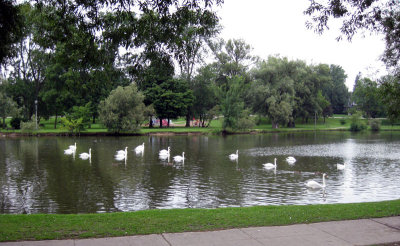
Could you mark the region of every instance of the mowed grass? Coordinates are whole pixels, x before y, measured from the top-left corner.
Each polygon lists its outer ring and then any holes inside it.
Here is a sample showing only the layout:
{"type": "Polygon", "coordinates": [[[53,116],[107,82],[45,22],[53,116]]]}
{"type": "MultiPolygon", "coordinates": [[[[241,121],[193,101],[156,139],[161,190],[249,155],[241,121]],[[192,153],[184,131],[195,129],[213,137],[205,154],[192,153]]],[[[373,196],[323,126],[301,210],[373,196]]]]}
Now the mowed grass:
{"type": "Polygon", "coordinates": [[[366,203],[319,205],[256,206],[250,207],[208,209],[181,209],[159,210],[149,210],[133,212],[124,212],[100,214],[63,214],[0,215],[0,241],[37,240],[98,237],[107,237],[166,233],[194,231],[202,231],[261,226],[272,226],[342,220],[357,219],[400,215],[400,200],[366,203]]]}
{"type": "MultiPolygon", "coordinates": [[[[345,131],[350,129],[351,119],[346,115],[333,115],[335,116],[326,119],[318,118],[316,122],[312,117],[306,122],[300,119],[296,120],[294,129],[293,127],[281,126],[278,129],[272,128],[271,121],[264,117],[260,118],[254,117],[258,123],[252,129],[232,131],[230,133],[262,132],[285,132],[308,131],[340,130],[345,131]]],[[[221,117],[212,121],[209,127],[199,127],[195,126],[187,128],[183,126],[186,120],[183,117],[172,121],[178,123],[179,126],[164,127],[160,128],[157,123],[152,129],[144,125],[137,134],[178,133],[221,133],[223,129],[222,128],[223,117],[221,117]]],[[[54,127],[54,116],[48,120],[41,119],[40,124],[40,129],[33,133],[46,134],[68,134],[68,131],[62,127],[61,123],[58,123],[56,130],[54,127]]],[[[82,134],[111,133],[100,122],[95,124],[91,124],[91,127],[86,129],[81,132],[82,134]]],[[[400,126],[399,121],[398,123],[391,125],[387,119],[381,119],[381,130],[400,130],[400,126]]],[[[10,130],[0,129],[1,132],[11,132],[20,133],[20,130],[10,130]]],[[[10,118],[6,120],[9,128],[12,128],[9,124],[10,118]]],[[[362,119],[369,128],[367,119],[362,119]]],[[[122,134],[131,134],[134,132],[122,132],[122,134]]]]}

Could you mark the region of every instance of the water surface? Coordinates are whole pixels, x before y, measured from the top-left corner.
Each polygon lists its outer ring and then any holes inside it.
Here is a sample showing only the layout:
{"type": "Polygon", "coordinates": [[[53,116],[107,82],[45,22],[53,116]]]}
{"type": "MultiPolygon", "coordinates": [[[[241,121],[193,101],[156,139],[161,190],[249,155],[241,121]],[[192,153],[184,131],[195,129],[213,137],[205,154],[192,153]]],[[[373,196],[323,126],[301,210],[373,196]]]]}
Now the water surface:
{"type": "Polygon", "coordinates": [[[82,137],[78,138],[58,137],[0,138],[0,213],[80,213],[126,211],[169,208],[210,208],[234,206],[297,204],[318,204],[378,201],[400,198],[400,133],[387,132],[378,134],[353,134],[345,132],[307,133],[219,136],[152,136],[130,137],[82,137]],[[184,153],[186,158],[184,164],[165,161],[158,159],[158,151],[171,146],[172,156],[184,153]],[[307,189],[304,183],[308,180],[312,179],[322,183],[322,173],[327,173],[326,186],[325,191],[307,189]],[[124,161],[115,160],[114,155],[116,150],[124,149],[128,145],[128,159],[124,161]],[[78,147],[75,157],[63,153],[75,141],[78,147]],[[262,163],[273,162],[277,157],[277,170],[264,170],[262,163]],[[78,154],[87,151],[92,148],[92,160],[80,160],[78,154]],[[144,154],[136,155],[133,148],[145,142],[144,154]],[[237,162],[229,160],[228,155],[239,149],[239,158],[237,162]],[[294,156],[298,161],[292,165],[285,161],[286,156],[294,156]],[[346,170],[337,170],[336,164],[346,162],[346,170]]]}

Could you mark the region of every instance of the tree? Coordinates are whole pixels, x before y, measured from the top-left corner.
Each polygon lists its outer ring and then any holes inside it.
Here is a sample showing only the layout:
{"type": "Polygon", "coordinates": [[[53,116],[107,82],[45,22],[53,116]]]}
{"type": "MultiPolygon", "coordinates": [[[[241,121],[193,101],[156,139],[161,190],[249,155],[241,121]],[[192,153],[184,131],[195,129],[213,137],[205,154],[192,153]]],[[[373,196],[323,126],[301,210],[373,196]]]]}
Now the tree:
{"type": "Polygon", "coordinates": [[[251,65],[252,65],[257,61],[257,57],[251,55],[252,47],[243,40],[239,39],[228,40],[227,42],[221,39],[216,42],[209,42],[209,46],[214,55],[217,62],[214,64],[219,74],[217,80],[217,84],[225,90],[229,90],[228,86],[229,86],[227,82],[228,78],[232,78],[234,76],[242,76],[246,79],[245,83],[249,82],[249,80],[246,76],[249,69],[251,65]]]}
{"type": "Polygon", "coordinates": [[[16,103],[9,97],[7,97],[7,96],[4,92],[0,91],[0,118],[1,116],[3,120],[2,125],[5,129],[6,127],[6,125],[5,121],[6,117],[11,115],[16,109],[16,103]]]}
{"type": "Polygon", "coordinates": [[[1,0],[0,3],[0,65],[4,63],[6,58],[13,56],[13,44],[17,43],[20,39],[22,35],[23,21],[21,14],[19,12],[19,6],[13,5],[13,0],[1,0]]]}
{"type": "Polygon", "coordinates": [[[380,79],[379,84],[380,84],[379,89],[379,94],[387,112],[387,116],[392,123],[396,120],[400,119],[400,85],[399,78],[394,76],[385,76],[380,79]]]}
{"type": "Polygon", "coordinates": [[[193,108],[193,112],[196,117],[200,119],[201,126],[204,127],[206,121],[210,122],[210,121],[214,115],[211,110],[218,105],[217,89],[214,83],[215,79],[215,75],[212,70],[212,66],[206,66],[199,69],[199,73],[193,80],[193,91],[194,99],[193,108]]]}
{"type": "MultiPolygon", "coordinates": [[[[204,45],[208,40],[217,34],[219,30],[217,29],[218,20],[217,16],[212,12],[208,11],[188,11],[184,9],[182,13],[178,13],[179,18],[175,26],[179,30],[172,43],[172,48],[175,58],[178,62],[181,76],[188,84],[190,89],[195,89],[192,80],[195,65],[203,62],[203,55],[206,51],[204,45]]],[[[190,120],[193,114],[193,109],[188,108],[186,118],[186,127],[190,127],[190,120]]]]}
{"type": "Polygon", "coordinates": [[[221,95],[221,111],[224,117],[223,123],[222,125],[224,131],[229,128],[234,129],[238,129],[238,121],[241,116],[244,109],[244,103],[242,98],[243,92],[243,78],[238,76],[233,76],[235,77],[229,79],[229,87],[228,92],[220,91],[221,95]]]}
{"type": "Polygon", "coordinates": [[[256,69],[253,70],[254,81],[251,90],[253,110],[261,114],[266,115],[271,119],[273,128],[277,128],[281,125],[286,125],[292,118],[294,99],[295,94],[293,80],[289,75],[290,67],[293,65],[285,58],[269,57],[267,61],[263,61],[258,64],[256,69]]]}
{"type": "Polygon", "coordinates": [[[335,65],[329,65],[330,73],[330,80],[327,80],[322,86],[323,94],[329,101],[333,110],[333,113],[338,114],[343,114],[348,103],[350,96],[348,89],[345,84],[347,76],[345,72],[341,66],[335,65]]]}
{"type": "Polygon", "coordinates": [[[322,114],[322,115],[324,119],[324,123],[325,123],[326,117],[332,116],[333,112],[333,110],[331,106],[331,103],[323,96],[321,91],[318,91],[317,98],[319,112],[317,113],[322,114]]]}
{"type": "MultiPolygon", "coordinates": [[[[306,23],[307,27],[320,33],[329,28],[328,25],[330,18],[339,19],[342,24],[340,30],[342,34],[350,40],[358,31],[366,31],[383,33],[385,36],[386,48],[384,54],[383,59],[388,66],[397,66],[400,59],[400,12],[398,0],[379,1],[381,0],[364,0],[360,1],[350,0],[333,0],[323,1],[313,0],[304,13],[310,16],[311,20],[306,23]]],[[[342,35],[337,38],[339,40],[343,38],[342,35]]]]}
{"type": "Polygon", "coordinates": [[[144,119],[143,112],[145,108],[143,101],[144,97],[141,93],[137,91],[136,85],[132,84],[125,87],[118,86],[115,90],[111,91],[110,95],[104,100],[100,102],[99,111],[99,116],[102,123],[106,126],[108,130],[116,133],[120,133],[122,131],[137,131],[144,119]]]}
{"type": "Polygon", "coordinates": [[[353,93],[352,99],[356,104],[358,109],[362,110],[368,117],[376,118],[374,117],[384,116],[384,112],[383,103],[380,99],[378,83],[368,78],[365,78],[358,80],[355,86],[353,93]]]}
{"type": "Polygon", "coordinates": [[[153,101],[153,105],[157,115],[160,120],[160,127],[162,127],[162,119],[166,118],[168,121],[168,127],[169,125],[170,119],[175,119],[180,116],[186,115],[188,108],[192,106],[193,102],[193,95],[192,91],[188,88],[187,83],[181,80],[175,79],[171,79],[165,81],[159,85],[155,86],[151,90],[153,93],[155,100],[153,101]]]}
{"type": "Polygon", "coordinates": [[[302,118],[303,122],[308,122],[308,118],[314,117],[315,113],[320,111],[319,102],[317,98],[318,91],[324,81],[328,78],[327,74],[329,69],[326,65],[309,66],[303,61],[290,61],[290,65],[287,70],[286,74],[291,77],[294,83],[294,87],[295,93],[293,109],[293,121],[289,121],[289,126],[294,127],[294,120],[298,118],[302,118]]]}

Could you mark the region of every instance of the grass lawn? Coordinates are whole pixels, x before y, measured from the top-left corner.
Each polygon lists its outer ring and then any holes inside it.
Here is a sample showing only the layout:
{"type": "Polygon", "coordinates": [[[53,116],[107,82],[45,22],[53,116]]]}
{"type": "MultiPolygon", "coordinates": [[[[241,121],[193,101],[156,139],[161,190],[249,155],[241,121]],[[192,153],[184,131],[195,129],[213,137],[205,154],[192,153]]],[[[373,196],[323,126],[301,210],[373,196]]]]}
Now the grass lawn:
{"type": "MultiPolygon", "coordinates": [[[[319,118],[315,123],[313,118],[309,118],[308,122],[302,122],[302,120],[297,120],[294,128],[289,128],[285,126],[281,126],[277,129],[272,128],[271,122],[266,117],[258,118],[259,123],[249,130],[239,131],[240,132],[252,132],[256,131],[261,132],[289,132],[302,131],[325,130],[349,130],[350,126],[350,120],[348,115],[335,115],[327,119],[319,118]]],[[[220,133],[222,130],[222,124],[223,118],[221,117],[212,121],[209,127],[205,128],[199,127],[192,127],[188,128],[184,127],[185,119],[181,118],[174,120],[179,126],[166,127],[160,128],[156,124],[154,128],[142,127],[139,134],[164,133],[193,133],[197,132],[204,133],[220,133]]],[[[40,129],[36,133],[43,134],[65,134],[69,132],[62,127],[61,123],[57,124],[57,128],[54,130],[54,116],[48,120],[41,119],[40,124],[40,129]]],[[[101,123],[91,124],[91,128],[86,129],[81,133],[107,133],[108,131],[101,123]]],[[[381,119],[381,130],[400,130],[400,124],[391,125],[386,119],[381,119]]],[[[0,129],[1,132],[11,132],[20,133],[20,130],[10,130],[0,129]]],[[[11,119],[7,117],[6,122],[11,129],[9,123],[11,119]]],[[[363,120],[368,126],[368,119],[363,120]]]]}
{"type": "Polygon", "coordinates": [[[155,234],[169,232],[202,231],[259,226],[271,226],[318,222],[392,216],[400,216],[400,200],[366,203],[321,205],[258,206],[252,207],[205,209],[181,209],[159,210],[147,210],[143,211],[99,214],[70,214],[66,215],[58,214],[10,215],[4,214],[0,215],[0,241],[35,240],[118,236],[132,235],[155,234]]]}

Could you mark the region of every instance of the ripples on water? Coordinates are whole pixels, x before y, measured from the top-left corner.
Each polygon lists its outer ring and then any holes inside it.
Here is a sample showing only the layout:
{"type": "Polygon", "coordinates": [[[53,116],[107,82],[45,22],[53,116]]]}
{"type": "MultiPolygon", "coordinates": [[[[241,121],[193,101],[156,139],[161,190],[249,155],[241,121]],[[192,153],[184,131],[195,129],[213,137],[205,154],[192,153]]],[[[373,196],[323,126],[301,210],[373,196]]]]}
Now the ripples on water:
{"type": "Polygon", "coordinates": [[[348,133],[301,133],[291,134],[245,135],[223,137],[217,136],[124,137],[86,137],[77,139],[52,137],[46,138],[4,138],[0,140],[0,213],[69,213],[131,211],[147,209],[178,208],[209,208],[233,206],[296,204],[340,203],[374,201],[400,198],[400,133],[390,133],[353,135],[348,133]],[[173,156],[185,152],[185,164],[179,164],[158,160],[158,150],[171,146],[173,156]],[[86,152],[88,148],[92,148],[92,158],[91,162],[63,154],[63,150],[76,141],[78,146],[77,153],[86,152]],[[321,190],[310,190],[305,187],[305,181],[312,179],[322,183],[322,175],[325,171],[329,175],[326,179],[327,187],[324,194],[321,190]],[[119,162],[113,158],[116,150],[128,145],[128,160],[119,162]],[[278,159],[276,171],[263,169],[262,163],[273,162],[274,157],[278,159]],[[136,155],[132,149],[145,141],[145,151],[143,155],[136,155]],[[234,152],[239,148],[239,161],[230,161],[228,155],[234,152]],[[293,166],[284,160],[288,155],[296,157],[297,161],[293,166]],[[346,163],[346,170],[336,170],[336,163],[346,163]]]}

